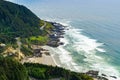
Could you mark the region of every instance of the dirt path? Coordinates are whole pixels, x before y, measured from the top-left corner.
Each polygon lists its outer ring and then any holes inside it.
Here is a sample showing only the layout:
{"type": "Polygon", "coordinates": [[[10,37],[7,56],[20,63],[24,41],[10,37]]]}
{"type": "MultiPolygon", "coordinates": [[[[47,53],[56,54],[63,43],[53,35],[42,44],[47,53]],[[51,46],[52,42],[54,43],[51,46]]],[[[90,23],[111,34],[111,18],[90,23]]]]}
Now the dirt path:
{"type": "Polygon", "coordinates": [[[40,26],[40,30],[43,30],[46,25],[46,22],[44,22],[44,24],[41,28],[40,26]]]}
{"type": "Polygon", "coordinates": [[[21,44],[19,36],[17,39],[16,37],[18,48],[16,49],[18,52],[19,60],[20,58],[20,54],[21,56],[20,51],[22,42],[21,44]]]}

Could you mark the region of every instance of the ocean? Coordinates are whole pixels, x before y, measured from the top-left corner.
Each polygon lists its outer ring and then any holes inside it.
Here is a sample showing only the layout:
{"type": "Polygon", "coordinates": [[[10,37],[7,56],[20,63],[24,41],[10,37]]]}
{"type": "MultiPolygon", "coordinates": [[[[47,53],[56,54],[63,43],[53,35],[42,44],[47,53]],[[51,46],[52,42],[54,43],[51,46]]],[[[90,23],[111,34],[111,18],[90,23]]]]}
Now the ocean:
{"type": "Polygon", "coordinates": [[[61,41],[64,42],[64,45],[60,46],[57,48],[53,48],[49,47],[51,53],[55,60],[58,65],[58,66],[73,70],[73,71],[80,72],[85,72],[89,70],[97,70],[100,72],[100,76],[102,74],[106,74],[108,79],[111,80],[120,80],[120,14],[120,9],[119,11],[120,5],[120,1],[118,0],[14,0],[12,1],[26,6],[42,19],[49,21],[54,21],[62,24],[66,26],[68,27],[66,28],[64,38],[61,38],[61,41]],[[114,76],[118,77],[116,79],[109,76],[114,76]]]}

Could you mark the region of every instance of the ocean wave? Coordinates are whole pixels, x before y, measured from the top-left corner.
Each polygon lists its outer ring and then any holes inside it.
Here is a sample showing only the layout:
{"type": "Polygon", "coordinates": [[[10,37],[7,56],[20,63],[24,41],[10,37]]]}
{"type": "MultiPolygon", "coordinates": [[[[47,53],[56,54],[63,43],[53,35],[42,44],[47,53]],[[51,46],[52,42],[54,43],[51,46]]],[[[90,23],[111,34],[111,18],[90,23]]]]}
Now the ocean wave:
{"type": "MultiPolygon", "coordinates": [[[[64,37],[65,38],[61,38],[61,41],[65,43],[64,45],[60,46],[59,47],[55,49],[53,48],[52,50],[54,51],[54,55],[58,54],[57,55],[58,58],[59,56],[59,60],[61,64],[60,66],[64,67],[65,68],[70,69],[77,72],[81,72],[81,71],[83,72],[91,70],[96,70],[100,71],[100,75],[102,74],[106,74],[108,76],[109,80],[114,80],[114,79],[109,76],[115,76],[118,78],[116,79],[115,80],[120,80],[119,77],[119,73],[111,64],[110,66],[106,59],[102,56],[99,56],[97,55],[98,51],[101,55],[101,53],[105,53],[106,51],[105,49],[101,48],[103,45],[103,43],[101,43],[94,39],[92,39],[89,37],[82,34],[83,29],[77,29],[73,26],[70,25],[70,22],[72,21],[65,20],[65,19],[61,21],[62,20],[53,19],[55,20],[51,20],[54,21],[58,22],[66,26],[68,26],[69,29],[65,31],[66,33],[64,37]],[[75,54],[75,53],[71,51],[75,51],[77,53],[75,57],[77,57],[77,60],[79,59],[79,60],[83,61],[85,62],[81,63],[77,61],[75,60],[74,56],[71,56],[75,54]],[[79,58],[82,54],[84,57],[85,58],[80,58],[80,60],[79,58]]],[[[57,57],[56,61],[58,59],[57,57]]],[[[51,21],[50,19],[49,21],[51,21]]],[[[56,57],[55,55],[54,57],[56,57]]]]}
{"type": "MultiPolygon", "coordinates": [[[[112,66],[107,63],[106,59],[102,56],[100,56],[96,55],[97,52],[101,53],[105,53],[106,52],[105,49],[101,48],[103,45],[103,43],[96,42],[98,41],[94,39],[92,39],[82,34],[82,31],[84,31],[80,29],[76,29],[73,27],[69,27],[71,28],[67,31],[66,32],[66,36],[67,36],[73,40],[71,41],[70,39],[69,42],[70,40],[69,44],[73,45],[71,46],[73,50],[77,51],[78,53],[85,56],[85,58],[83,60],[88,64],[84,64],[83,68],[87,68],[82,70],[88,70],[86,71],[91,70],[96,70],[100,71],[100,75],[103,74],[107,74],[108,76],[107,78],[109,78],[109,80],[113,80],[114,79],[109,76],[116,76],[119,77],[119,72],[112,66]]],[[[119,80],[118,78],[114,80],[119,80]]],[[[72,54],[74,54],[73,52],[72,54]]]]}

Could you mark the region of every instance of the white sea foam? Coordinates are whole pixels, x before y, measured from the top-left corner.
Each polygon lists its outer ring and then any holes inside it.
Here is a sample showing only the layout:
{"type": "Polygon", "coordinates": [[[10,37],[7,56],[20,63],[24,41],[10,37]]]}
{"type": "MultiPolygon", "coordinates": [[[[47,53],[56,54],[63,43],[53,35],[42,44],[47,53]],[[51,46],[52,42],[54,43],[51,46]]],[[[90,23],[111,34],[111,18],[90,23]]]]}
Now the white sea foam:
{"type": "Polygon", "coordinates": [[[59,46],[58,49],[60,51],[56,52],[59,53],[59,57],[62,64],[64,64],[64,67],[68,69],[70,69],[74,71],[78,71],[79,69],[79,68],[75,66],[78,66],[73,60],[70,54],[72,54],[70,52],[63,48],[65,46],[69,43],[67,39],[66,38],[62,38],[61,41],[65,43],[63,46],[59,46]]]}
{"type": "Polygon", "coordinates": [[[87,71],[92,69],[93,70],[99,70],[101,75],[102,73],[108,75],[108,77],[106,77],[110,80],[120,80],[119,76],[119,72],[113,67],[107,63],[103,57],[101,56],[96,55],[96,54],[98,51],[102,53],[103,53],[107,52],[102,48],[101,48],[103,45],[103,43],[96,42],[98,41],[94,39],[92,39],[82,34],[83,29],[75,29],[75,28],[70,26],[70,24],[67,24],[71,22],[69,21],[65,21],[64,19],[61,23],[59,20],[56,21],[63,24],[63,25],[68,26],[69,26],[70,29],[68,30],[66,30],[65,38],[61,38],[60,40],[65,43],[63,46],[60,46],[56,49],[53,48],[54,53],[59,55],[59,59],[62,65],[59,66],[61,66],[74,71],[79,71],[77,72],[84,70],[82,71],[87,71]],[[65,49],[64,47],[68,45],[69,44],[70,44],[72,45],[68,47],[72,47],[72,49],[76,51],[80,54],[85,56],[86,57],[82,60],[87,64],[81,65],[79,66],[74,60],[71,55],[71,54],[75,54],[65,49]],[[109,76],[115,76],[118,78],[116,79],[115,79],[109,76]]]}
{"type": "Polygon", "coordinates": [[[74,46],[77,51],[81,51],[82,50],[89,54],[90,52],[94,50],[98,50],[103,52],[104,51],[105,53],[105,50],[101,48],[98,47],[102,46],[102,43],[97,43],[97,41],[93,39],[89,39],[91,38],[85,36],[80,33],[82,32],[77,32],[81,30],[77,29],[68,29],[70,30],[66,32],[68,36],[72,37],[75,41],[74,44],[74,46]]]}
{"type": "MultiPolygon", "coordinates": [[[[102,48],[100,48],[103,44],[104,43],[99,43],[95,40],[81,34],[81,32],[76,32],[81,30],[77,29],[76,29],[70,28],[72,29],[68,29],[70,30],[66,32],[67,36],[73,37],[71,38],[74,39],[75,42],[73,44],[73,48],[81,54],[83,54],[86,58],[83,60],[89,64],[88,67],[89,65],[90,69],[97,70],[99,70],[101,74],[102,73],[106,74],[109,76],[106,78],[109,78],[109,80],[113,80],[115,79],[114,78],[109,77],[112,76],[118,76],[116,77],[120,76],[118,75],[119,73],[116,69],[108,64],[105,60],[105,59],[100,56],[97,56],[96,53],[97,51],[101,52],[105,52],[106,51],[102,48]],[[85,53],[81,53],[81,51],[83,52],[85,53]]],[[[119,78],[116,79],[115,80],[119,80],[119,78]]],[[[88,69],[89,71],[89,68],[88,69]]]]}
{"type": "Polygon", "coordinates": [[[66,38],[60,38],[60,41],[63,42],[64,42],[64,46],[70,43],[68,41],[66,38]]]}

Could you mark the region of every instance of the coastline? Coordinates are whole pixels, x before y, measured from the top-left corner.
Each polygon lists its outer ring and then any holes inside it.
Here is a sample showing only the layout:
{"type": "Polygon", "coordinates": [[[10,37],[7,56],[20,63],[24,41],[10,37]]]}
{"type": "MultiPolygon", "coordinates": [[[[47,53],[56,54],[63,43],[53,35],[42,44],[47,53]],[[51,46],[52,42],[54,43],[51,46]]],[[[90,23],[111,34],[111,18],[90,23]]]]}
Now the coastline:
{"type": "MultiPolygon", "coordinates": [[[[116,76],[108,77],[107,74],[104,74],[104,73],[102,75],[100,75],[100,71],[98,70],[91,69],[84,72],[79,71],[78,69],[81,69],[76,67],[71,67],[71,66],[65,66],[62,64],[61,60],[58,59],[58,56],[56,54],[58,54],[59,51],[54,51],[54,50],[57,50],[63,48],[63,46],[65,46],[67,43],[64,37],[61,38],[61,37],[59,38],[60,39],[60,42],[63,42],[63,45],[60,45],[56,47],[53,47],[48,45],[48,46],[43,46],[44,49],[46,49],[50,51],[50,55],[54,61],[54,63],[56,64],[56,66],[65,68],[65,69],[70,69],[71,71],[80,72],[80,73],[86,74],[90,76],[93,77],[94,80],[111,80],[112,79],[112,80],[116,80],[117,78],[116,76]],[[78,71],[75,70],[78,70],[78,71]],[[56,52],[58,52],[56,53],[56,52]],[[75,68],[73,69],[73,68],[75,68]],[[105,75],[105,76],[104,76],[105,75]]],[[[66,31],[69,31],[69,28],[68,29],[64,29],[65,32],[66,34],[66,31]]],[[[65,53],[65,54],[70,54],[70,53],[65,53]]],[[[72,63],[73,64],[76,65],[75,63],[72,63]]],[[[64,36],[65,34],[61,35],[64,36]]],[[[63,54],[60,54],[60,55],[63,55],[63,54]]],[[[63,25],[62,25],[63,26],[63,25]]],[[[65,55],[64,55],[65,56],[65,55]]],[[[70,62],[71,63],[71,62],[70,62]]],[[[67,65],[67,64],[66,64],[67,65]]],[[[68,64],[69,65],[69,64],[68,64]]]]}
{"type": "Polygon", "coordinates": [[[49,47],[55,48],[60,47],[58,46],[65,44],[59,40],[61,39],[59,38],[65,38],[63,37],[64,35],[64,31],[66,26],[63,26],[62,24],[54,22],[48,22],[50,23],[55,27],[51,30],[51,34],[49,34],[50,41],[45,45],[44,46],[38,45],[32,45],[32,47],[34,51],[33,50],[34,54],[35,55],[26,57],[20,61],[22,62],[20,63],[24,64],[25,62],[30,63],[36,63],[48,65],[52,66],[56,66],[60,67],[57,63],[53,56],[52,55],[49,49],[49,47]]]}
{"type": "MultiPolygon", "coordinates": [[[[80,68],[76,68],[76,70],[72,69],[76,67],[71,67],[71,65],[70,66],[68,62],[69,67],[63,66],[61,61],[58,59],[57,61],[58,56],[56,56],[56,51],[53,51],[58,49],[56,48],[61,48],[62,46],[63,45],[63,47],[66,43],[64,42],[67,42],[60,39],[65,39],[64,38],[64,33],[61,33],[62,32],[64,31],[65,32],[64,30],[68,30],[70,29],[65,29],[65,28],[64,26],[59,23],[53,22],[53,24],[57,24],[61,26],[62,27],[64,27],[64,28],[61,29],[60,31],[61,31],[60,34],[58,34],[59,32],[57,33],[56,29],[54,33],[54,30],[51,38],[51,42],[55,40],[55,43],[56,44],[52,43],[54,44],[51,43],[47,45],[43,46],[37,45],[36,44],[36,48],[39,46],[39,48],[42,48],[49,51],[49,55],[42,54],[42,57],[31,57],[24,59],[22,63],[27,62],[32,63],[36,63],[43,64],[51,66],[56,66],[61,67],[72,70],[73,71],[78,72],[80,71],[75,71],[79,69],[80,68]],[[56,36],[54,35],[57,34],[59,35],[56,36]],[[59,44],[59,43],[63,43],[63,44],[59,44]],[[59,40],[57,40],[55,39],[59,39],[59,40]],[[52,50],[53,47],[54,50],[52,50]]],[[[88,72],[81,72],[88,75],[94,78],[94,80],[99,80],[100,79],[104,80],[108,80],[107,76],[105,73],[106,76],[102,76],[105,74],[102,75],[99,75],[99,71],[95,72],[97,71],[90,69],[92,70],[88,70],[88,72]]],[[[110,78],[112,78],[112,79],[116,80],[116,77],[114,76],[110,78]]],[[[64,55],[65,57],[65,55],[61,53],[60,55],[64,55]]],[[[72,63],[72,64],[77,65],[73,63],[72,63]]],[[[59,30],[59,28],[57,29],[59,30]]],[[[58,50],[57,52],[59,52],[58,50]]],[[[71,62],[69,63],[71,64],[71,62]]]]}

